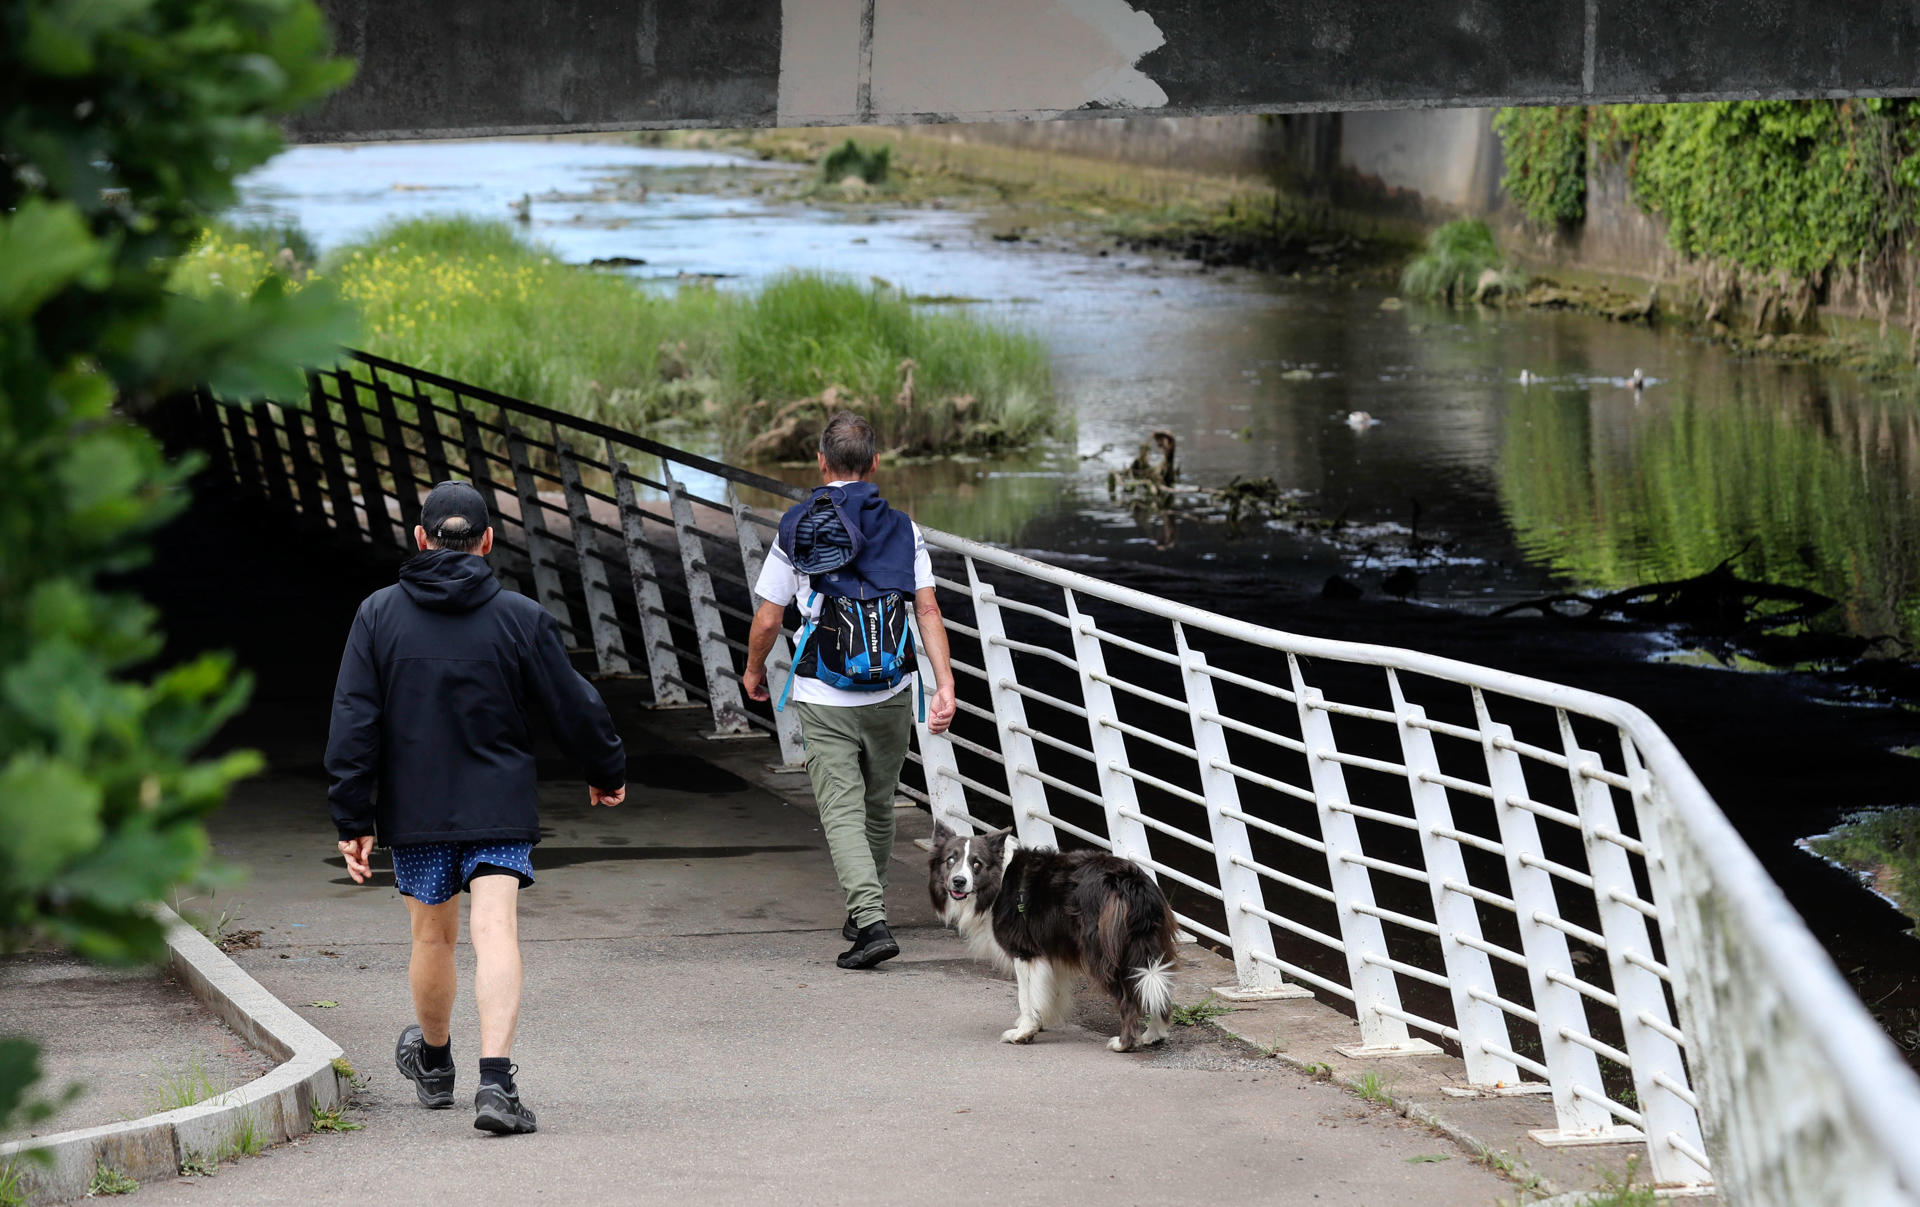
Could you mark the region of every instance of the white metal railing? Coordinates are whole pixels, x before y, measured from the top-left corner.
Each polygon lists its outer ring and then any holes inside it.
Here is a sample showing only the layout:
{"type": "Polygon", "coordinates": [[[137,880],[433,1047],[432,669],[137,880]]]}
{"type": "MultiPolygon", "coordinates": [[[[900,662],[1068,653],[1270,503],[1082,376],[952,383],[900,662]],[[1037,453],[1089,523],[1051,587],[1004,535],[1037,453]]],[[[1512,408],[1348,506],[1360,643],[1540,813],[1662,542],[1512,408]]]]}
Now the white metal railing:
{"type": "MultiPolygon", "coordinates": [[[[1652,1176],[1669,1187],[1711,1183],[1732,1204],[1920,1203],[1920,1086],[1666,737],[1641,711],[1606,696],[1406,650],[1310,638],[1205,611],[930,529],[953,648],[961,711],[949,736],[919,731],[907,793],[957,829],[1010,824],[1027,843],[1086,843],[1132,858],[1161,879],[1184,929],[1233,955],[1236,997],[1327,995],[1352,1008],[1361,1029],[1353,1055],[1458,1051],[1470,1083],[1488,1092],[1543,1094],[1543,1144],[1645,1140],[1652,1176]]],[[[328,529],[405,546],[426,484],[460,473],[479,485],[496,517],[499,574],[546,605],[604,674],[646,670],[659,706],[707,706],[718,735],[772,734],[788,767],[801,761],[794,719],[741,699],[736,673],[774,510],[801,492],[769,478],[433,374],[357,353],[351,366],[314,374],[307,409],[197,403],[200,427],[222,473],[328,529]]],[[[789,654],[784,638],[771,663],[777,685],[789,654]]]]}

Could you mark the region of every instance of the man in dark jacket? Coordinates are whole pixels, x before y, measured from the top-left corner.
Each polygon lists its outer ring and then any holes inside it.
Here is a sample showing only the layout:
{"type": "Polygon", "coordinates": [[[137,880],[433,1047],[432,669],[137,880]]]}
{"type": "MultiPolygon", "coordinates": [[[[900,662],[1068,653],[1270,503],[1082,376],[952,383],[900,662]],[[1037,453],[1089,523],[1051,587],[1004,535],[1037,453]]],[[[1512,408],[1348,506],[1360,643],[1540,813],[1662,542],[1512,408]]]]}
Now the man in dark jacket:
{"type": "Polygon", "coordinates": [[[393,851],[396,882],[412,917],[410,980],[417,1022],[401,1032],[395,1062],[427,1108],[450,1108],[455,1077],[448,1026],[457,986],[453,949],[458,937],[458,892],[471,892],[470,935],[476,954],[475,992],[480,1016],[480,1084],[475,1098],[476,1128],[506,1134],[535,1131],[535,1115],[520,1102],[509,1057],[519,1009],[521,964],[517,941],[517,891],[532,882],[531,848],[539,839],[535,766],[528,712],[537,705],[569,758],[586,774],[590,804],[618,805],[625,797],[625,753],[609,714],[595,689],[571,667],[555,618],[527,596],[502,590],[484,559],[494,541],[484,501],[470,484],[443,481],[428,492],[414,536],[421,552],[401,567],[399,584],[373,593],[359,608],[346,646],[334,695],[326,762],[331,810],[349,872],[356,883],[367,882],[375,839],[393,851]]]}

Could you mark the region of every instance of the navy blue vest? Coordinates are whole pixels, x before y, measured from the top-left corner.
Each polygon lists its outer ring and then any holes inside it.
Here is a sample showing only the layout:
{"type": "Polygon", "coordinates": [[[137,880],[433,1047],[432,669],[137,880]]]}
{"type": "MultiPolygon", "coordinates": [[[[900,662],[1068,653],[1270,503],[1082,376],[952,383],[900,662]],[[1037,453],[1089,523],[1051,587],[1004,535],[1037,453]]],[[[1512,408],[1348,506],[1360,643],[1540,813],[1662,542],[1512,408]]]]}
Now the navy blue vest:
{"type": "Polygon", "coordinates": [[[914,577],[915,545],[912,523],[904,513],[893,510],[871,482],[858,481],[839,486],[817,488],[806,502],[795,504],[782,518],[776,540],[781,551],[798,566],[795,551],[796,528],[814,498],[825,495],[831,498],[844,522],[855,531],[858,552],[850,563],[836,570],[812,576],[814,588],[825,595],[868,600],[894,591],[911,598],[915,592],[914,577]]]}

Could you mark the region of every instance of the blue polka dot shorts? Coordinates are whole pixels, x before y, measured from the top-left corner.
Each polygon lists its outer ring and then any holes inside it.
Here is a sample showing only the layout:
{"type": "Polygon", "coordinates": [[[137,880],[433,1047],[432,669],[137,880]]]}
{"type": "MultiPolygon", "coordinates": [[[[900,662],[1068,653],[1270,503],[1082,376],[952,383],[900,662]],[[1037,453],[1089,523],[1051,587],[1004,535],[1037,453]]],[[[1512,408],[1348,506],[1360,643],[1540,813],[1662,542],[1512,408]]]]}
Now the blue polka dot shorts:
{"type": "Polygon", "coordinates": [[[392,848],[397,886],[401,894],[412,897],[426,905],[439,905],[466,888],[483,866],[488,874],[508,873],[517,876],[522,887],[533,884],[530,843],[499,843],[483,844],[446,842],[403,845],[392,848]]]}

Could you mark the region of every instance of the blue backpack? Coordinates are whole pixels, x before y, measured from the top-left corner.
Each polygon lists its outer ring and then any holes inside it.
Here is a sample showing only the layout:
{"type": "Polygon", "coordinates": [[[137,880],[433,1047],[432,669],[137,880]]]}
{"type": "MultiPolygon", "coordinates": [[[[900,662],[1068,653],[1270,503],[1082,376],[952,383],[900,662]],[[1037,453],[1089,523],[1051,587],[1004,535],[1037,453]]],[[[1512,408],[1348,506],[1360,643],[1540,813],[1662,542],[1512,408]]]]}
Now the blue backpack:
{"type": "MultiPolygon", "coordinates": [[[[805,674],[839,690],[887,692],[917,670],[911,598],[898,591],[887,591],[874,596],[858,598],[828,593],[817,617],[808,621],[797,636],[792,670],[775,708],[784,709],[791,695],[793,676],[805,674]]],[[[795,569],[814,578],[848,568],[866,543],[857,525],[848,524],[834,491],[817,490],[793,525],[793,561],[795,569]]],[[[808,600],[809,609],[823,599],[817,585],[808,600]]],[[[924,719],[924,688],[919,706],[924,719]]]]}

